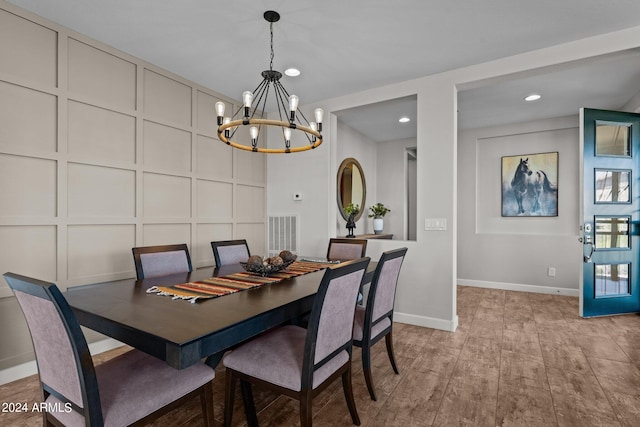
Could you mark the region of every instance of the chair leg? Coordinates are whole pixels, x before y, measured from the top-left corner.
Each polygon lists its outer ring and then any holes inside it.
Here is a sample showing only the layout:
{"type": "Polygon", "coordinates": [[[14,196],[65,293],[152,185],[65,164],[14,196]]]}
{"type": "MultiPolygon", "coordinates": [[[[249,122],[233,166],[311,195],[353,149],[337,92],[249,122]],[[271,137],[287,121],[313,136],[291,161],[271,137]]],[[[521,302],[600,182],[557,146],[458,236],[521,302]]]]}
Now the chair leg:
{"type": "Polygon", "coordinates": [[[213,427],[214,425],[214,416],[213,393],[213,383],[209,382],[203,386],[203,391],[201,395],[201,401],[204,421],[206,426],[213,427]]]}
{"type": "Polygon", "coordinates": [[[312,427],[312,395],[311,390],[306,390],[301,393],[300,400],[300,417],[301,427],[312,427]]]}
{"type": "Polygon", "coordinates": [[[347,369],[342,375],[343,390],[345,397],[353,423],[358,426],[361,424],[357,411],[354,398],[352,386],[351,367],[350,361],[347,369]]]}
{"type": "Polygon", "coordinates": [[[392,331],[389,331],[389,332],[385,337],[387,352],[392,365],[393,369],[396,374],[399,374],[399,370],[398,370],[394,355],[392,336],[392,331]]]}
{"type": "Polygon", "coordinates": [[[371,400],[376,401],[377,401],[377,397],[375,393],[375,389],[374,389],[372,376],[371,372],[371,368],[363,368],[363,371],[365,378],[366,385],[370,395],[371,400]]]}
{"type": "Polygon", "coordinates": [[[227,369],[225,373],[225,396],[224,419],[224,427],[230,427],[232,419],[234,402],[236,383],[237,383],[237,379],[231,370],[227,369]]]}
{"type": "Polygon", "coordinates": [[[43,419],[43,426],[48,427],[56,427],[56,425],[52,420],[46,411],[42,413],[43,419]]]}
{"type": "Polygon", "coordinates": [[[363,344],[362,351],[362,357],[363,371],[365,378],[366,385],[369,392],[370,396],[373,401],[377,401],[377,399],[374,388],[371,370],[371,355],[370,348],[367,344],[363,344]]]}
{"type": "Polygon", "coordinates": [[[258,427],[258,423],[254,401],[253,396],[251,383],[247,381],[241,379],[240,381],[241,389],[248,426],[253,427],[258,427]]]}

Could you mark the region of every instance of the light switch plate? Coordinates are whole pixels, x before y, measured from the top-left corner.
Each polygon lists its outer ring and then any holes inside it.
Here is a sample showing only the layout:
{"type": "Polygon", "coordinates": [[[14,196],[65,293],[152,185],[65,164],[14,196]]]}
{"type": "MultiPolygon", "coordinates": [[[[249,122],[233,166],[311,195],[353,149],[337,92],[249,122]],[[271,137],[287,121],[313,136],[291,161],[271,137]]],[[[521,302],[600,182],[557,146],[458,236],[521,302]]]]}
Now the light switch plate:
{"type": "Polygon", "coordinates": [[[446,218],[429,218],[425,219],[425,230],[432,231],[443,231],[447,229],[447,227],[446,218]]]}

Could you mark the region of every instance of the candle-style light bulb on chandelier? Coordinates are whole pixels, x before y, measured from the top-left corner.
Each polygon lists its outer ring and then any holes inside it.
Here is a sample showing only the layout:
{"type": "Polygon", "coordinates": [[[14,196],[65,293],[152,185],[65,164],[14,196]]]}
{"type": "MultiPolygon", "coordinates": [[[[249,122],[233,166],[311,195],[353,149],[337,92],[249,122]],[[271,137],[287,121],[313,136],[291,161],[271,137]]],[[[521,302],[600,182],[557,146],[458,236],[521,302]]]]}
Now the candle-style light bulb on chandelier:
{"type": "Polygon", "coordinates": [[[320,108],[315,109],[314,114],[315,121],[309,122],[304,115],[298,108],[299,100],[298,96],[289,94],[280,81],[282,74],[273,69],[274,52],[273,47],[273,23],[279,21],[281,15],[274,11],[266,11],[263,16],[266,21],[270,23],[270,68],[261,73],[263,79],[253,92],[245,91],[242,95],[242,106],[236,110],[232,117],[225,116],[225,102],[219,102],[215,104],[218,128],[218,138],[223,142],[235,148],[256,152],[271,153],[288,153],[299,152],[314,149],[322,143],[322,123],[324,111],[320,108]],[[281,128],[284,148],[262,148],[257,145],[259,133],[269,126],[281,128]],[[272,91],[279,116],[279,120],[266,119],[265,110],[267,106],[267,100],[272,91]],[[240,126],[249,126],[250,143],[244,144],[233,140],[236,132],[240,126]],[[308,141],[306,145],[291,147],[292,131],[299,131],[303,133],[308,141]],[[258,118],[253,117],[259,112],[258,118]]]}

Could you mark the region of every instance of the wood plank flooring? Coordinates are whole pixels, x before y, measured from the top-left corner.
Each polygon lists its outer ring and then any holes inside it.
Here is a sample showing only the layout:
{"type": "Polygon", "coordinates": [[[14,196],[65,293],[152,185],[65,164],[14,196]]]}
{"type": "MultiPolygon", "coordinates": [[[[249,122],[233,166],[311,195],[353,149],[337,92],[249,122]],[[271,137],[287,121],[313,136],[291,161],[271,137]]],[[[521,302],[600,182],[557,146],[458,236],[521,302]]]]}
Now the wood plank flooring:
{"type": "MultiPolygon", "coordinates": [[[[394,340],[400,375],[394,375],[382,341],[374,347],[373,374],[378,396],[378,402],[370,401],[362,373],[360,351],[354,348],[354,368],[353,379],[356,403],[363,426],[629,426],[640,426],[640,316],[632,315],[592,319],[578,318],[578,298],[458,286],[459,328],[453,333],[398,323],[394,325],[394,340]]],[[[295,401],[254,388],[260,426],[298,426],[298,406],[295,401]]],[[[314,402],[314,426],[352,426],[339,380],[318,397],[314,402]]],[[[29,406],[38,399],[36,376],[0,386],[0,402],[28,402],[29,406]]],[[[153,426],[202,426],[199,401],[195,401],[159,419],[153,426]]],[[[20,414],[0,413],[0,426],[41,426],[41,416],[36,413],[20,414]]],[[[223,412],[224,370],[218,369],[215,384],[216,423],[220,425],[223,412]]],[[[239,394],[234,409],[234,426],[246,425],[239,394]]],[[[121,348],[96,356],[96,364],[127,349],[121,348]]]]}

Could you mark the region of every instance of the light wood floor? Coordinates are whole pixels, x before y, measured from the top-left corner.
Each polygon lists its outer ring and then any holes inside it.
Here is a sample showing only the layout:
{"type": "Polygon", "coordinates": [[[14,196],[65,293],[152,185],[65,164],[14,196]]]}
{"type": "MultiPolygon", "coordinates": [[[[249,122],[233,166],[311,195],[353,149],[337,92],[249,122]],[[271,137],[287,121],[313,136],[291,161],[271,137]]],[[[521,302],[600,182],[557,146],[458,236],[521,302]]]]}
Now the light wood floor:
{"type": "MultiPolygon", "coordinates": [[[[594,319],[579,319],[577,298],[464,287],[458,287],[459,329],[454,333],[396,323],[394,327],[394,340],[400,375],[394,374],[388,361],[383,341],[375,346],[373,374],[378,393],[377,403],[369,399],[361,369],[359,349],[354,349],[354,369],[353,378],[356,403],[363,426],[554,426],[640,426],[640,316],[634,315],[594,319]]],[[[298,426],[298,404],[287,398],[273,395],[256,388],[254,392],[261,426],[298,426]]],[[[314,400],[314,426],[352,426],[339,381],[314,400]]],[[[36,377],[31,377],[0,387],[0,402],[35,402],[38,396],[36,377]]],[[[159,419],[154,426],[202,426],[199,402],[195,401],[159,419]]],[[[40,426],[39,414],[0,414],[0,426],[40,426]]],[[[224,371],[218,368],[214,395],[217,424],[223,412],[224,371]]],[[[239,395],[235,404],[234,425],[245,425],[245,419],[239,395]]],[[[122,351],[117,349],[96,357],[97,363],[122,351]]]]}

